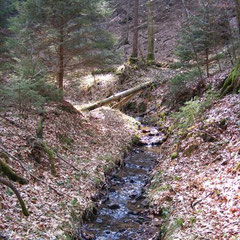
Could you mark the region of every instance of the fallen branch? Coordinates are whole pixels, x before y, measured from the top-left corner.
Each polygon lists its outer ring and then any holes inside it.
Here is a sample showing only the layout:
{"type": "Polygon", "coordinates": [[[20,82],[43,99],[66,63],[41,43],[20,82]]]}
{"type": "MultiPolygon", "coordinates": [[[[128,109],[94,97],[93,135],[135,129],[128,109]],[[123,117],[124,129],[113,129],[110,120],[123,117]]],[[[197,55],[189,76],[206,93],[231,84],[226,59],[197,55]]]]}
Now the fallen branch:
{"type": "Polygon", "coordinates": [[[79,171],[81,171],[79,169],[72,164],[70,163],[58,154],[56,154],[59,159],[74,169],[74,170],[79,171]]]}
{"type": "Polygon", "coordinates": [[[193,208],[199,203],[214,193],[212,192],[210,192],[210,193],[206,195],[206,196],[195,202],[192,201],[191,204],[192,209],[193,208]]]}
{"type": "Polygon", "coordinates": [[[9,181],[5,179],[0,177],[0,183],[2,183],[2,184],[7,186],[8,187],[14,192],[17,197],[22,209],[22,211],[25,216],[29,216],[29,213],[23,200],[20,194],[13,184],[9,181]]]}

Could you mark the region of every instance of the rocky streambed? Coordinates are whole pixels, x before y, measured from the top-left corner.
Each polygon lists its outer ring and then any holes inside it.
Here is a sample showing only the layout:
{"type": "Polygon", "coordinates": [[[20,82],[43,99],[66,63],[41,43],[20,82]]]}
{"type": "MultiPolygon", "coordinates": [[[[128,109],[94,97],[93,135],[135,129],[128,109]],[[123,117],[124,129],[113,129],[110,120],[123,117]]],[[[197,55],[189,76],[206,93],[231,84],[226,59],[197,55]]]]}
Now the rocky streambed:
{"type": "Polygon", "coordinates": [[[140,141],[141,147],[134,148],[129,155],[125,158],[121,167],[110,174],[108,187],[105,192],[100,201],[99,208],[93,221],[85,222],[80,233],[80,239],[111,240],[144,240],[157,239],[160,224],[160,220],[153,224],[153,217],[150,213],[148,206],[148,201],[145,195],[145,191],[151,177],[151,172],[156,163],[157,155],[154,153],[152,145],[160,145],[160,138],[164,139],[156,129],[144,128],[142,130],[142,136],[140,141]]]}

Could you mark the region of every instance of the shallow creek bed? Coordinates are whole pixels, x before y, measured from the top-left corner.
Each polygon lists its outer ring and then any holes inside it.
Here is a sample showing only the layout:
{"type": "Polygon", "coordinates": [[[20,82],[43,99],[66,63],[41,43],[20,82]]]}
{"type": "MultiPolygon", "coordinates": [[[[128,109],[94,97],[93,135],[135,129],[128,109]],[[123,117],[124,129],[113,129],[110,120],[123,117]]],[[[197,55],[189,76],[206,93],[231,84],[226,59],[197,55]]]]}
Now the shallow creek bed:
{"type": "MultiPolygon", "coordinates": [[[[157,156],[153,152],[151,146],[155,144],[158,134],[155,130],[148,133],[149,141],[146,141],[146,130],[143,137],[144,143],[148,147],[140,147],[133,149],[131,153],[125,158],[121,167],[110,174],[108,187],[105,191],[100,201],[99,208],[93,221],[85,222],[79,232],[79,238],[82,239],[109,240],[135,240],[144,240],[157,239],[159,229],[159,225],[153,225],[148,206],[148,201],[144,193],[147,185],[150,180],[152,171],[156,163],[157,156]],[[155,131],[155,135],[151,133],[155,131]]],[[[156,143],[159,144],[159,137],[156,143]]]]}

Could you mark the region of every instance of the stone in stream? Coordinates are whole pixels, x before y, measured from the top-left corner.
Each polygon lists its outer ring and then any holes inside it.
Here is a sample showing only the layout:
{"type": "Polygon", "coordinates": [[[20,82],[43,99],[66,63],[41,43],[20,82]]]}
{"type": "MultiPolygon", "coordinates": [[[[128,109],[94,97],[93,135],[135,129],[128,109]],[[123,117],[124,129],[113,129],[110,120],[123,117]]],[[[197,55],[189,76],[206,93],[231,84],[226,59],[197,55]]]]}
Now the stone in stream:
{"type": "Polygon", "coordinates": [[[114,210],[118,209],[121,207],[117,204],[109,204],[108,207],[109,209],[114,210]]]}

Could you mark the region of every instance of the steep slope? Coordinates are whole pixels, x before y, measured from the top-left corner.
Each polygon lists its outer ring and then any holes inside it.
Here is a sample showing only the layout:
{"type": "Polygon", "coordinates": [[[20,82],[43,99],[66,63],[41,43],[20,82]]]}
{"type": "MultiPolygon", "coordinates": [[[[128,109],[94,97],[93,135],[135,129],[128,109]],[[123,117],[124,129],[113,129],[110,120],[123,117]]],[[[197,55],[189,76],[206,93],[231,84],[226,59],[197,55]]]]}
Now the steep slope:
{"type": "Polygon", "coordinates": [[[30,215],[29,217],[24,216],[22,212],[16,197],[9,188],[0,184],[1,195],[0,200],[0,239],[21,239],[65,239],[75,233],[80,223],[81,218],[91,216],[97,197],[98,189],[105,184],[105,173],[116,166],[130,146],[136,131],[137,125],[133,120],[117,111],[107,108],[98,109],[90,114],[83,116],[76,112],[69,112],[68,108],[63,110],[61,106],[54,105],[46,107],[43,124],[43,141],[50,151],[42,149],[39,138],[37,138],[36,133],[42,115],[28,113],[27,118],[17,114],[16,109],[12,109],[0,116],[0,134],[1,138],[0,153],[0,159],[10,165],[16,173],[28,180],[28,184],[24,185],[14,183],[26,204],[30,215]],[[55,162],[56,176],[51,175],[49,159],[52,155],[55,162]],[[7,153],[8,157],[4,157],[3,153],[7,153]]]}

